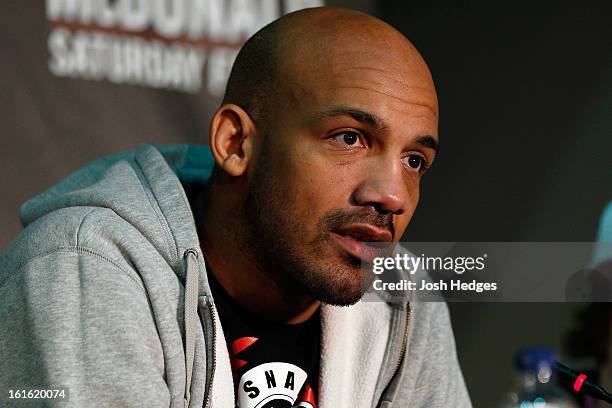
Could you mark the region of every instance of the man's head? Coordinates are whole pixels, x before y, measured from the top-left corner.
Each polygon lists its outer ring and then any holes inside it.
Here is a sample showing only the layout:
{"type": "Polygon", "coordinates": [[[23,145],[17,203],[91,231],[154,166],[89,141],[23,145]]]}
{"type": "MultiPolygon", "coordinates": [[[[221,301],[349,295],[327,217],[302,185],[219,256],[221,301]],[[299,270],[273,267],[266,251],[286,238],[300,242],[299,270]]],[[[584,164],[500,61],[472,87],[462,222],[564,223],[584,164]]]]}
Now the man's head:
{"type": "Polygon", "coordinates": [[[430,73],[420,55],[405,37],[384,22],[359,12],[329,8],[314,8],[292,13],[265,27],[247,42],[238,56],[229,79],[223,106],[216,113],[211,124],[211,148],[217,164],[211,183],[217,186],[217,196],[208,198],[224,201],[224,218],[259,268],[275,275],[282,285],[327,303],[344,305],[356,302],[361,296],[360,258],[365,241],[399,241],[418,204],[420,178],[436,155],[438,112],[436,94],[430,73]]]}

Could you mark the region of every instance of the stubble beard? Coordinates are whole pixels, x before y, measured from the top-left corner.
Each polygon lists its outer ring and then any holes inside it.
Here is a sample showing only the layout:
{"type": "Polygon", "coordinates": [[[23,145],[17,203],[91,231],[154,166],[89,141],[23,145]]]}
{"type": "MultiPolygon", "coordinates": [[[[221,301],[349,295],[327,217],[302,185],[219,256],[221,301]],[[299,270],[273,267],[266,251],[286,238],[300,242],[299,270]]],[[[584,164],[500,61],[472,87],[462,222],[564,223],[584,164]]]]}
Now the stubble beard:
{"type": "Polygon", "coordinates": [[[306,220],[296,211],[291,192],[283,190],[273,178],[273,171],[270,167],[270,160],[263,151],[254,170],[244,205],[244,218],[246,222],[246,237],[254,256],[261,267],[277,279],[281,288],[285,288],[289,294],[302,294],[325,303],[338,306],[347,306],[357,303],[362,297],[361,267],[359,261],[346,255],[335,254],[336,250],[331,244],[331,232],[320,219],[317,225],[318,233],[315,239],[299,241],[307,234],[306,220]]]}

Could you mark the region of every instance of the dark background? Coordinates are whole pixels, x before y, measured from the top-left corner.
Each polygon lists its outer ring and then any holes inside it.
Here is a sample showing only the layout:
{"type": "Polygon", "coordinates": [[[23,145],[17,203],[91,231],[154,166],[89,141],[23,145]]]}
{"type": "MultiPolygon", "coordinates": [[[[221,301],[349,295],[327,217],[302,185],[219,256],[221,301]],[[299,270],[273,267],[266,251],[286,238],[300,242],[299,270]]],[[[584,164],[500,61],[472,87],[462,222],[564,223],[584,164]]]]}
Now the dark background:
{"type": "Polygon", "coordinates": [[[440,100],[442,148],[439,161],[423,183],[423,202],[407,234],[419,240],[482,241],[593,241],[600,211],[612,196],[612,16],[612,2],[560,2],[551,8],[519,6],[481,5],[445,7],[426,6],[418,2],[382,1],[379,7],[384,19],[398,28],[413,41],[428,63],[435,79],[440,100]]]}
{"type": "MultiPolygon", "coordinates": [[[[512,2],[426,2],[382,0],[378,1],[327,1],[331,4],[358,8],[379,16],[402,31],[423,54],[434,76],[439,97],[441,153],[423,182],[420,206],[403,239],[413,241],[594,241],[601,212],[612,196],[612,1],[526,3],[512,2]]],[[[93,159],[149,141],[155,143],[206,143],[208,123],[219,97],[202,93],[190,94],[78,79],[52,77],[48,71],[47,37],[49,29],[42,4],[31,2],[8,2],[0,14],[1,80],[0,188],[3,194],[0,203],[0,249],[19,232],[18,208],[21,203],[93,159]]],[[[548,345],[565,354],[561,348],[565,335],[578,324],[575,315],[585,304],[456,304],[450,304],[459,355],[475,407],[492,407],[512,382],[512,352],[522,345],[548,345]]],[[[598,327],[607,327],[607,318],[598,327]]]]}

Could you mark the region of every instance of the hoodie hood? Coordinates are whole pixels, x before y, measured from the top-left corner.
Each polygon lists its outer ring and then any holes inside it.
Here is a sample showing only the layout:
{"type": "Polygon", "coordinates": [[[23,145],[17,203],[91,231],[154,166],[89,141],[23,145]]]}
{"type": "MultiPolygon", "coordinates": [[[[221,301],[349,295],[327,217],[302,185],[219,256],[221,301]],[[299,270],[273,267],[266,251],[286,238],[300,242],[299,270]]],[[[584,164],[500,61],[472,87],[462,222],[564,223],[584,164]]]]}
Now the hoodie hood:
{"type": "Polygon", "coordinates": [[[210,176],[214,165],[214,160],[208,147],[199,145],[165,145],[156,147],[144,143],[137,149],[108,156],[95,161],[64,179],[46,191],[34,197],[23,204],[20,210],[21,223],[26,227],[46,215],[58,209],[69,207],[101,207],[113,210],[116,214],[131,224],[149,240],[180,277],[184,281],[182,270],[182,255],[187,249],[198,247],[198,239],[191,209],[181,184],[204,184],[210,176]],[[126,191],[125,186],[133,187],[126,191]]]}

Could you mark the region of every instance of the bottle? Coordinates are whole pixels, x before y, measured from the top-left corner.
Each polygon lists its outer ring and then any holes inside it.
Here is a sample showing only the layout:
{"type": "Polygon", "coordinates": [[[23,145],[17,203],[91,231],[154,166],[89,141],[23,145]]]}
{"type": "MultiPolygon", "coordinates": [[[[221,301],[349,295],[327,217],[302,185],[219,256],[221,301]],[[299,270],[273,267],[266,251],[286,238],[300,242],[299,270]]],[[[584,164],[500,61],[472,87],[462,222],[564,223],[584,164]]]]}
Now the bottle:
{"type": "Polygon", "coordinates": [[[553,373],[555,358],[554,353],[546,348],[527,348],[517,352],[515,356],[515,363],[517,374],[514,386],[510,392],[506,395],[499,407],[504,408],[578,408],[571,396],[558,385],[553,373]]]}

